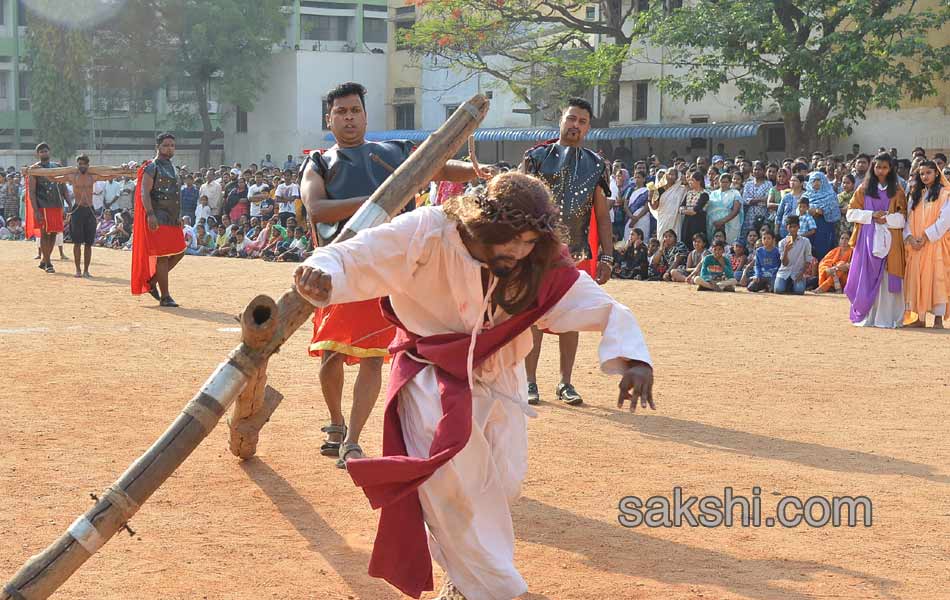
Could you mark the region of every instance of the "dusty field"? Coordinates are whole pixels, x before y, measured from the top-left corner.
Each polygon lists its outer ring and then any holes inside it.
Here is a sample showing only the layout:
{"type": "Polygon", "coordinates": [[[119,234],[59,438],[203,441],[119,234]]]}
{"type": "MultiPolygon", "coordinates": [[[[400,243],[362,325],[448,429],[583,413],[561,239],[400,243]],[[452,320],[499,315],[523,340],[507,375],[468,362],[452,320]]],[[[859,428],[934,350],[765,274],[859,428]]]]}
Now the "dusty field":
{"type": "MultiPolygon", "coordinates": [[[[543,359],[541,416],[530,423],[531,463],[522,498],[514,510],[518,564],[529,583],[533,600],[694,598],[721,599],[891,598],[950,599],[950,332],[856,330],[847,323],[847,303],[841,298],[697,294],[685,286],[612,281],[607,289],[633,308],[645,330],[657,367],[658,411],[633,415],[615,409],[616,382],[596,370],[596,336],[583,335],[575,383],[588,402],[577,409],[551,403],[556,376],[556,342],[549,338],[543,359]],[[873,527],[852,528],[623,528],[618,522],[618,501],[625,495],[671,497],[675,485],[688,496],[722,495],[725,485],[744,495],[760,485],[764,517],[782,496],[869,496],[873,502],[873,527]]],[[[54,261],[60,273],[50,276],[36,269],[31,244],[0,243],[0,438],[0,580],[7,581],[26,559],[56,539],[105,487],[159,436],[238,338],[233,316],[258,292],[277,294],[288,286],[291,266],[234,260],[187,258],[173,275],[173,293],[183,309],[159,310],[152,299],[128,294],[129,253],[95,250],[92,280],[73,280],[71,263],[54,261]]],[[[242,464],[228,453],[226,427],[221,425],[133,519],[134,539],[121,532],[67,582],[57,597],[75,599],[395,599],[400,594],[365,575],[376,519],[360,491],[318,451],[326,415],[316,382],[316,362],[304,355],[309,332],[302,330],[270,365],[271,383],[287,397],[263,433],[257,458],[242,464]]],[[[365,448],[375,455],[380,447],[380,410],[366,427],[365,448]]]]}

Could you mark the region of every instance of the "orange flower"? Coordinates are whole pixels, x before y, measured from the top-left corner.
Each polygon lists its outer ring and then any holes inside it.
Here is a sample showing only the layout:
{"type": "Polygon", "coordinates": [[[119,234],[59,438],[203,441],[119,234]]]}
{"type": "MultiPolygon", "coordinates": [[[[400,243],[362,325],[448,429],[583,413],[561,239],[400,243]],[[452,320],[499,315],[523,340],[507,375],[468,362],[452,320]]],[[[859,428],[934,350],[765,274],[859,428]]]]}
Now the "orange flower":
{"type": "Polygon", "coordinates": [[[447,35],[443,35],[438,41],[438,46],[443,47],[447,46],[452,43],[453,40],[451,36],[447,35]]]}
{"type": "Polygon", "coordinates": [[[452,14],[452,15],[456,20],[459,19],[462,15],[462,10],[459,8],[453,9],[452,14]]]}

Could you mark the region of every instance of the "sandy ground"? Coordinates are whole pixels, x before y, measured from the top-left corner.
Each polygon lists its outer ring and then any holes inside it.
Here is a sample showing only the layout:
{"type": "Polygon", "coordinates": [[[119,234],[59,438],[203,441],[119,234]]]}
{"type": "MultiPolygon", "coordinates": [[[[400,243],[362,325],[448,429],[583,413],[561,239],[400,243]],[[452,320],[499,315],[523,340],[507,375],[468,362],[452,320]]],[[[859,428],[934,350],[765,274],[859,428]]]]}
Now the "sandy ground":
{"type": "MultiPolygon", "coordinates": [[[[853,598],[950,598],[950,332],[860,330],[850,326],[843,298],[697,294],[687,286],[613,281],[606,288],[638,314],[656,361],[658,411],[631,415],[615,407],[616,382],[596,369],[596,335],[583,335],[575,380],[587,403],[577,409],[552,403],[557,361],[556,341],[548,338],[542,360],[540,417],[530,423],[530,471],[514,512],[517,563],[530,585],[531,600],[669,598],[760,599],[853,598]],[[671,497],[676,485],[688,496],[721,495],[726,485],[747,496],[759,485],[764,515],[770,515],[781,496],[867,496],[873,501],[873,527],[623,528],[618,522],[618,500],[628,495],[671,497]]],[[[28,557],[54,541],[100,492],[157,438],[238,339],[233,316],[257,293],[278,294],[289,285],[291,265],[188,257],[173,274],[173,292],[182,309],[159,309],[149,297],[133,298],[128,291],[129,253],[95,250],[92,280],[73,280],[71,263],[57,261],[55,276],[37,270],[30,244],[0,242],[0,394],[2,450],[0,454],[0,577],[6,582],[28,557]]],[[[241,463],[227,451],[227,429],[220,425],[131,522],[137,536],[120,533],[74,575],[55,597],[75,599],[395,599],[401,595],[365,574],[377,519],[361,494],[331,460],[318,455],[326,413],[316,383],[316,362],[304,355],[310,331],[302,331],[271,364],[269,381],[287,397],[263,432],[257,458],[241,463]]],[[[371,455],[380,451],[380,410],[366,427],[365,447],[371,455]]]]}

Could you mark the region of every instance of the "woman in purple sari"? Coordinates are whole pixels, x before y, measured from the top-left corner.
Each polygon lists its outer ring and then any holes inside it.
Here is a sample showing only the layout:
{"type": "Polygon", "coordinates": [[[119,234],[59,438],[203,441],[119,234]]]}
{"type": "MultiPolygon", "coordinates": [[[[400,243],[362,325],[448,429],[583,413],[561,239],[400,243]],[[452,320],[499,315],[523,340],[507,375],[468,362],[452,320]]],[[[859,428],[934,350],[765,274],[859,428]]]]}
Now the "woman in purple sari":
{"type": "Polygon", "coordinates": [[[902,325],[904,310],[902,283],[905,263],[902,234],[907,212],[907,201],[903,190],[897,181],[897,174],[893,159],[889,154],[881,153],[874,158],[873,164],[860,187],[856,190],[847,212],[847,220],[855,225],[851,240],[854,252],[845,292],[851,302],[850,319],[855,325],[888,328],[896,328],[902,325]]]}

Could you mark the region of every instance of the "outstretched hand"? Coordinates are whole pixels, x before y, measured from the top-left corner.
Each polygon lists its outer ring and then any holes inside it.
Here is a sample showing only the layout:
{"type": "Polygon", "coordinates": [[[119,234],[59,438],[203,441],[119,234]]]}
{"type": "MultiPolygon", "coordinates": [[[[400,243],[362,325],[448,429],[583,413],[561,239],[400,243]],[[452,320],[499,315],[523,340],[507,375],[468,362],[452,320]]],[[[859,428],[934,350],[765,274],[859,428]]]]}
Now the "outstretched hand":
{"type": "Polygon", "coordinates": [[[294,277],[294,283],[298,292],[306,298],[312,300],[319,302],[328,302],[332,289],[331,275],[320,270],[306,265],[301,265],[295,270],[294,277]]]}
{"type": "Polygon", "coordinates": [[[655,411],[653,396],[653,370],[649,364],[638,361],[633,361],[622,377],[619,387],[620,391],[618,401],[618,408],[622,408],[625,400],[630,400],[630,411],[635,412],[638,402],[645,408],[648,406],[655,411]]]}

